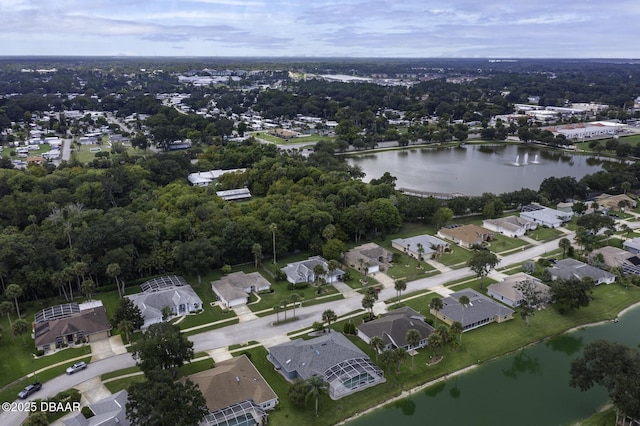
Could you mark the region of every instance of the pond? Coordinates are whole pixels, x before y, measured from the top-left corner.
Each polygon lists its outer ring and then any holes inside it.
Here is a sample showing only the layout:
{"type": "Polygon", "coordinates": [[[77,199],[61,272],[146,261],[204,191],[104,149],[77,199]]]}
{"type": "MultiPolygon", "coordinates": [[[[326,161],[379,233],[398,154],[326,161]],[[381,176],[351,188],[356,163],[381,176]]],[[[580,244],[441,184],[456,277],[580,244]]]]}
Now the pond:
{"type": "Polygon", "coordinates": [[[640,343],[640,336],[637,332],[637,325],[640,321],[640,307],[636,307],[620,317],[619,322],[609,322],[581,329],[526,348],[482,365],[466,373],[413,394],[409,397],[349,422],[348,426],[382,426],[390,425],[415,426],[428,424],[439,425],[469,425],[480,426],[513,425],[571,425],[594,414],[608,402],[607,392],[599,386],[583,393],[569,386],[569,370],[571,360],[581,356],[584,345],[598,339],[614,341],[634,347],[640,343]]]}
{"type": "Polygon", "coordinates": [[[396,188],[406,188],[429,192],[450,193],[461,193],[467,195],[480,195],[485,192],[499,194],[526,188],[538,190],[540,183],[547,177],[572,176],[579,180],[582,176],[602,170],[603,161],[586,155],[570,154],[562,151],[541,149],[519,145],[468,145],[462,148],[445,148],[441,149],[423,148],[389,151],[351,156],[348,161],[352,164],[360,167],[366,175],[365,181],[377,178],[388,172],[397,178],[396,188]]]}

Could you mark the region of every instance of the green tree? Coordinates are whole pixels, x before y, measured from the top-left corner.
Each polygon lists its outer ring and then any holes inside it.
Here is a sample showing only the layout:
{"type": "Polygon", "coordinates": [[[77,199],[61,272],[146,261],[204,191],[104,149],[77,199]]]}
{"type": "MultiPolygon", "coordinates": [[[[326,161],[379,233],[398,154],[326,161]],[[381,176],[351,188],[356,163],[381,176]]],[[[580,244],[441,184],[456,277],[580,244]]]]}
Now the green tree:
{"type": "Polygon", "coordinates": [[[330,261],[332,260],[336,261],[342,258],[342,254],[346,251],[346,246],[344,242],[336,238],[332,238],[327,241],[322,247],[322,253],[324,258],[330,261]]]}
{"type": "Polygon", "coordinates": [[[307,398],[315,398],[315,414],[318,418],[318,401],[320,396],[324,394],[328,394],[329,389],[329,385],[319,376],[311,376],[307,381],[308,389],[307,394],[307,398]]]}
{"type": "Polygon", "coordinates": [[[599,233],[603,229],[608,229],[615,230],[615,222],[614,218],[606,215],[596,214],[587,214],[589,215],[584,215],[578,218],[576,222],[577,225],[591,232],[595,235],[599,233]]]}
{"type": "Polygon", "coordinates": [[[631,348],[621,344],[602,340],[598,340],[585,346],[582,357],[572,361],[570,369],[570,386],[586,391],[597,385],[603,386],[608,392],[611,400],[615,406],[623,415],[636,419],[640,418],[640,351],[635,348],[631,348]]]}
{"type": "Polygon", "coordinates": [[[461,345],[461,340],[462,334],[464,330],[461,322],[457,321],[456,321],[451,325],[450,330],[450,332],[453,337],[453,340],[457,341],[459,345],[460,343],[461,345]]]}
{"type": "Polygon", "coordinates": [[[126,339],[127,339],[127,343],[131,343],[130,340],[130,333],[134,331],[134,329],[132,321],[125,319],[117,323],[117,327],[121,332],[125,333],[126,339]]]}
{"type": "Polygon", "coordinates": [[[473,253],[472,257],[468,260],[467,265],[481,280],[480,285],[481,290],[483,286],[484,279],[488,274],[500,261],[497,256],[493,253],[487,250],[478,250],[473,253]]]}
{"type": "Polygon", "coordinates": [[[436,313],[435,317],[438,318],[437,315],[442,308],[444,307],[442,298],[435,296],[437,297],[433,297],[430,303],[430,309],[436,312],[436,313]]]}
{"type": "MultiPolygon", "coordinates": [[[[458,300],[458,301],[462,306],[462,311],[461,324],[463,328],[463,332],[464,330],[464,314],[467,307],[470,303],[470,301],[469,297],[465,295],[461,295],[458,300]]],[[[462,333],[460,335],[460,342],[461,344],[461,339],[462,333]]]]}
{"type": "Polygon", "coordinates": [[[23,292],[22,288],[19,285],[15,284],[10,284],[6,287],[5,294],[6,297],[14,300],[16,311],[18,318],[22,317],[21,316],[17,299],[18,299],[18,297],[22,296],[23,292]]]}
{"type": "Polygon", "coordinates": [[[12,331],[14,336],[19,335],[17,336],[22,336],[23,344],[27,344],[26,343],[24,336],[30,329],[30,324],[26,321],[22,319],[19,319],[12,323],[12,331]]]}
{"type": "Polygon", "coordinates": [[[173,426],[177,425],[192,426],[199,425],[209,411],[206,405],[206,401],[197,385],[187,379],[184,383],[174,381],[169,372],[160,370],[151,370],[146,373],[148,380],[144,382],[132,382],[128,389],[128,401],[126,405],[126,415],[131,424],[143,426],[151,425],[162,426],[173,426]]]}
{"type": "Polygon", "coordinates": [[[274,266],[277,263],[276,258],[276,235],[278,228],[277,224],[273,223],[269,224],[269,229],[272,234],[273,252],[273,262],[274,266]]]}
{"type": "Polygon", "coordinates": [[[279,323],[279,313],[281,310],[281,306],[278,302],[278,304],[274,305],[273,309],[276,314],[276,323],[279,323]]]}
{"type": "Polygon", "coordinates": [[[85,296],[90,302],[92,299],[92,294],[95,288],[95,283],[92,279],[87,279],[82,282],[81,286],[81,290],[82,292],[85,296]]]}
{"type": "Polygon", "coordinates": [[[376,353],[376,362],[378,359],[378,357],[380,353],[381,353],[385,346],[383,339],[379,336],[374,336],[370,339],[369,343],[369,347],[376,353]]]}
{"type": "Polygon", "coordinates": [[[131,299],[125,297],[120,300],[120,304],[116,310],[114,317],[114,324],[117,324],[125,320],[130,321],[133,327],[133,330],[139,330],[144,324],[144,318],[141,311],[139,307],[135,305],[131,299]]]}
{"type": "Polygon", "coordinates": [[[115,281],[119,296],[121,299],[123,296],[123,292],[120,287],[120,283],[119,282],[118,277],[121,273],[121,268],[119,264],[115,263],[112,263],[107,266],[106,270],[106,274],[110,277],[114,279],[115,281]]]}
{"type": "Polygon", "coordinates": [[[252,244],[252,254],[254,258],[254,266],[257,270],[259,264],[263,257],[261,244],[257,243],[252,244]]]}
{"type": "Polygon", "coordinates": [[[194,358],[193,343],[187,340],[185,336],[181,333],[179,327],[169,323],[164,322],[160,323],[152,324],[144,334],[142,340],[133,344],[131,352],[137,364],[143,372],[147,375],[154,369],[170,370],[173,376],[175,376],[175,369],[183,365],[185,361],[190,361],[194,358]]]}
{"type": "Polygon", "coordinates": [[[362,301],[362,306],[363,308],[368,310],[369,312],[369,317],[373,319],[373,307],[376,301],[374,297],[370,294],[365,294],[362,301]]]}
{"type": "Polygon", "coordinates": [[[402,279],[396,279],[394,283],[394,289],[396,290],[397,294],[397,301],[399,305],[401,299],[400,299],[402,292],[406,290],[407,286],[406,280],[402,279]]]}
{"type": "Polygon", "coordinates": [[[580,279],[573,277],[566,279],[558,279],[550,284],[550,293],[551,299],[556,305],[561,313],[572,311],[589,305],[594,286],[593,278],[587,277],[580,279]]]}
{"type": "Polygon", "coordinates": [[[401,363],[409,356],[406,349],[402,347],[398,347],[393,350],[395,352],[396,368],[396,374],[399,374],[400,370],[401,363]]]}
{"type": "Polygon", "coordinates": [[[161,310],[162,318],[163,321],[166,321],[171,318],[174,314],[173,310],[170,306],[166,305],[164,306],[163,306],[161,310]]]}
{"type": "Polygon", "coordinates": [[[438,230],[448,222],[452,220],[454,215],[453,210],[447,207],[442,207],[437,210],[434,214],[432,218],[432,224],[433,222],[438,230]]]}
{"type": "Polygon", "coordinates": [[[572,246],[570,241],[566,238],[561,238],[558,243],[559,248],[562,249],[563,253],[563,260],[566,256],[567,250],[572,246]]]}
{"type": "Polygon", "coordinates": [[[322,317],[323,322],[327,323],[327,328],[330,333],[331,330],[331,323],[337,320],[338,318],[336,314],[333,310],[329,309],[323,312],[322,317]]]}
{"type": "Polygon", "coordinates": [[[518,282],[515,284],[514,288],[521,293],[522,297],[519,305],[521,317],[525,320],[526,327],[529,327],[530,323],[530,317],[534,315],[536,311],[545,301],[545,297],[541,290],[539,290],[536,282],[530,279],[526,279],[518,282]]]}
{"type": "Polygon", "coordinates": [[[287,394],[290,400],[296,405],[302,406],[306,403],[307,399],[308,385],[306,381],[300,379],[296,379],[293,383],[288,389],[287,394]]]}
{"type": "Polygon", "coordinates": [[[33,411],[35,412],[30,412],[28,417],[22,424],[22,426],[47,426],[51,424],[49,420],[45,411],[33,411]]]}
{"type": "Polygon", "coordinates": [[[4,302],[0,302],[0,315],[6,314],[8,319],[9,325],[12,329],[12,322],[10,316],[11,313],[14,312],[14,305],[7,301],[2,301],[4,302]]]}
{"type": "Polygon", "coordinates": [[[428,342],[429,346],[432,348],[434,361],[438,359],[439,357],[440,349],[443,344],[443,340],[441,335],[438,333],[433,333],[429,335],[428,342]]]}
{"type": "Polygon", "coordinates": [[[327,271],[326,270],[322,264],[317,264],[313,266],[314,279],[315,285],[319,287],[323,276],[326,275],[327,271]]]}
{"type": "MultiPolygon", "coordinates": [[[[406,334],[406,340],[409,346],[409,348],[414,349],[419,346],[420,342],[422,339],[422,337],[420,333],[417,329],[409,329],[406,334]]],[[[412,361],[412,370],[414,367],[414,356],[411,357],[412,361]]]]}
{"type": "Polygon", "coordinates": [[[300,296],[296,293],[291,293],[290,298],[290,299],[292,303],[293,315],[294,320],[295,318],[295,313],[296,305],[300,300],[300,296]]]}

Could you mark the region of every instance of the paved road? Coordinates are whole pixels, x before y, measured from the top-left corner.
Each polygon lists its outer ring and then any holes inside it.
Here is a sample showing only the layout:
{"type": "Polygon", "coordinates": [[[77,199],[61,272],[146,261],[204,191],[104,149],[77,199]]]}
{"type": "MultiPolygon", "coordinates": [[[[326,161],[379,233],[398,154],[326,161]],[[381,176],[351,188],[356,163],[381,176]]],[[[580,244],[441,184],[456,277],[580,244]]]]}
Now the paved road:
{"type": "MultiPolygon", "coordinates": [[[[339,316],[361,309],[361,295],[357,292],[354,297],[296,309],[296,316],[300,319],[277,326],[271,326],[277,320],[275,315],[267,316],[190,336],[189,340],[194,341],[194,351],[200,352],[227,347],[236,344],[243,344],[250,341],[266,342],[276,337],[285,335],[290,332],[310,327],[314,321],[320,321],[323,310],[332,309],[339,316]]],[[[90,363],[87,369],[70,376],[60,376],[45,383],[42,389],[32,396],[36,398],[44,398],[52,396],[59,392],[73,387],[85,381],[103,374],[136,365],[129,353],[90,363]]],[[[475,275],[469,268],[462,268],[410,282],[409,281],[405,295],[438,287],[450,282],[475,275]]],[[[501,258],[501,266],[519,263],[545,254],[558,248],[558,240],[553,240],[501,258]]],[[[26,417],[26,413],[0,413],[0,425],[19,425],[26,417]]],[[[392,288],[385,288],[380,292],[379,299],[386,300],[396,297],[396,291],[392,288]]],[[[571,240],[576,233],[571,233],[563,236],[571,240]]]]}

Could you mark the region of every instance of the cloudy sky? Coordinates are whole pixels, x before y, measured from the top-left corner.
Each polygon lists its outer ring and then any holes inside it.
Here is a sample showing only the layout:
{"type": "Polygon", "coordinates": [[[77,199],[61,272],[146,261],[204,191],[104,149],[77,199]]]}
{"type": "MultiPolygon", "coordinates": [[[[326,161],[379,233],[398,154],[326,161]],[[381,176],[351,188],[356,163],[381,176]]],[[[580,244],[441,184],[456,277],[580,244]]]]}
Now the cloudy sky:
{"type": "Polygon", "coordinates": [[[640,1],[636,0],[377,0],[372,1],[354,0],[0,0],[0,55],[215,56],[402,57],[467,57],[640,58],[640,1]]]}

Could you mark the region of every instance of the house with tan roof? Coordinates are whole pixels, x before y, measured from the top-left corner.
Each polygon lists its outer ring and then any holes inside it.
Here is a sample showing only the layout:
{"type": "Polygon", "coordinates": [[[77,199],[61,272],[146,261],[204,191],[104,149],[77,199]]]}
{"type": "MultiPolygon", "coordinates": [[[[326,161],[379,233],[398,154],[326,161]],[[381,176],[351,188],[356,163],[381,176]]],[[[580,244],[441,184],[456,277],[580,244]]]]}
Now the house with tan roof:
{"type": "Polygon", "coordinates": [[[241,271],[227,274],[218,280],[211,282],[212,289],[218,298],[228,309],[248,303],[249,294],[253,292],[257,293],[271,290],[271,285],[269,281],[264,278],[259,272],[254,272],[247,274],[241,271]]]}
{"type": "Polygon", "coordinates": [[[274,409],[278,403],[278,396],[251,362],[245,354],[237,357],[217,363],[215,368],[191,375],[186,378],[197,384],[205,399],[209,412],[201,424],[206,425],[258,425],[267,424],[267,411],[274,409]]]}
{"type": "Polygon", "coordinates": [[[627,208],[633,208],[637,207],[637,201],[625,194],[611,195],[604,193],[594,198],[595,200],[600,206],[605,208],[608,210],[619,211],[623,211],[627,208]]]}
{"type": "Polygon", "coordinates": [[[354,248],[345,253],[344,258],[344,263],[360,271],[361,267],[364,268],[367,263],[368,265],[367,273],[372,274],[379,271],[386,266],[389,266],[392,258],[392,253],[385,249],[375,243],[367,243],[354,248]]]}
{"type": "Polygon", "coordinates": [[[491,284],[487,288],[488,295],[497,300],[511,307],[516,307],[520,305],[524,299],[524,294],[516,287],[521,283],[529,283],[534,286],[534,290],[538,295],[540,299],[547,300],[550,294],[550,288],[538,279],[525,273],[521,272],[507,277],[501,282],[491,284]]]}
{"type": "Polygon", "coordinates": [[[465,248],[470,248],[476,245],[480,245],[484,242],[489,240],[495,236],[494,232],[490,230],[473,224],[459,226],[455,225],[441,228],[438,232],[438,236],[449,240],[465,248]]]}
{"type": "Polygon", "coordinates": [[[537,229],[537,224],[518,216],[513,215],[495,219],[488,219],[483,221],[483,227],[495,232],[514,238],[523,236],[528,231],[537,229]]]}

